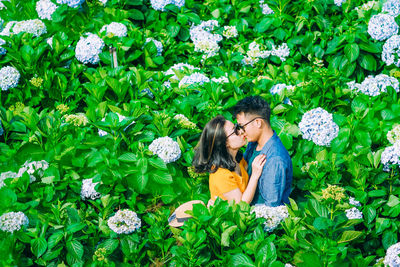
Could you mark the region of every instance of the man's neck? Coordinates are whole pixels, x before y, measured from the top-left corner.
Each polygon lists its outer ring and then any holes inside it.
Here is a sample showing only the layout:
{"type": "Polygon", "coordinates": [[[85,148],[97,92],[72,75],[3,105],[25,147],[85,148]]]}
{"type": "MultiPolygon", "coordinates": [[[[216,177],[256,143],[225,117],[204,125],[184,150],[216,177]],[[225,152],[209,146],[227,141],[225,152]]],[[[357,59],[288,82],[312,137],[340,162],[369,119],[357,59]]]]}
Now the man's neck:
{"type": "Polygon", "coordinates": [[[258,143],[256,149],[257,151],[261,150],[264,146],[270,139],[273,135],[274,133],[272,129],[273,128],[268,127],[263,130],[257,142],[258,143]]]}

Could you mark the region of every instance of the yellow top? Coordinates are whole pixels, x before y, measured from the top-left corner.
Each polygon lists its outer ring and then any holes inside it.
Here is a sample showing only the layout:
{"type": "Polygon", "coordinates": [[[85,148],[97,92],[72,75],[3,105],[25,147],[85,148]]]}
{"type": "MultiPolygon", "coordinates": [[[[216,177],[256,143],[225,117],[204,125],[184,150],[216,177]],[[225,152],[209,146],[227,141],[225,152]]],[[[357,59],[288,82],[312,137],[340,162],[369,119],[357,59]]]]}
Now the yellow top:
{"type": "Polygon", "coordinates": [[[243,193],[248,185],[249,177],[246,168],[247,164],[243,157],[239,164],[240,169],[242,176],[233,171],[231,171],[225,168],[220,168],[214,173],[210,173],[209,178],[209,187],[211,195],[211,199],[215,200],[216,197],[219,197],[226,201],[226,199],[223,194],[231,191],[237,188],[243,193]]]}

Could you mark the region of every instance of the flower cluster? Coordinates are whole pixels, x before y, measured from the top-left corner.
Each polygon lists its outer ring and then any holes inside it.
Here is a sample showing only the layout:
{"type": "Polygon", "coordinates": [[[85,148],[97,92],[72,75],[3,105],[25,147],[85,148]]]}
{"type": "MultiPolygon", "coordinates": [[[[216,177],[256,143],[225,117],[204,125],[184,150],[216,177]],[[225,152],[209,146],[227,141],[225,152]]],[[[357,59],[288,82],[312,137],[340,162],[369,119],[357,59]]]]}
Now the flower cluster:
{"type": "Polygon", "coordinates": [[[47,32],[47,29],[45,25],[42,21],[38,19],[33,19],[35,20],[28,20],[17,22],[13,25],[12,29],[12,33],[17,34],[21,33],[22,32],[30,33],[37,37],[47,32]]]}
{"type": "Polygon", "coordinates": [[[5,55],[7,52],[7,50],[1,46],[7,43],[6,42],[6,41],[0,38],[0,55],[5,55]]]}
{"type": "Polygon", "coordinates": [[[107,223],[110,229],[116,233],[119,234],[129,234],[137,230],[141,227],[141,221],[138,217],[136,213],[130,210],[126,209],[122,210],[118,210],[116,214],[113,216],[109,218],[107,223]]]}
{"type": "Polygon", "coordinates": [[[224,29],[222,35],[228,39],[230,38],[234,38],[238,36],[238,32],[236,28],[236,26],[224,26],[224,29]]]}
{"type": "Polygon", "coordinates": [[[29,79],[29,81],[33,86],[37,88],[41,87],[41,86],[43,83],[43,78],[39,77],[32,77],[30,81],[29,79]]]}
{"type": "Polygon", "coordinates": [[[333,121],[332,114],[319,107],[306,112],[303,116],[301,121],[299,125],[300,130],[304,139],[312,141],[316,144],[320,146],[330,146],[331,141],[338,136],[339,130],[339,126],[333,121]]]}
{"type": "Polygon", "coordinates": [[[385,62],[387,66],[394,64],[398,67],[400,67],[400,36],[398,35],[393,35],[387,40],[383,46],[382,55],[382,61],[384,61],[385,62]]]}
{"type": "Polygon", "coordinates": [[[42,161],[26,161],[23,165],[19,170],[17,174],[17,177],[22,177],[22,176],[26,171],[30,176],[30,182],[33,182],[37,180],[33,174],[37,174],[39,177],[43,176],[44,172],[49,166],[48,162],[44,160],[40,160],[42,161]]]}
{"type": "Polygon", "coordinates": [[[106,258],[107,252],[106,248],[98,248],[94,253],[93,257],[93,261],[100,261],[98,262],[104,261],[104,263],[107,263],[107,259],[106,258]]]}
{"type": "Polygon", "coordinates": [[[186,86],[190,85],[195,84],[203,85],[205,83],[209,83],[210,81],[210,79],[204,75],[200,73],[197,72],[186,76],[185,75],[179,83],[179,87],[186,86]]]}
{"type": "Polygon", "coordinates": [[[150,3],[153,9],[160,11],[165,11],[165,6],[171,4],[176,6],[180,8],[184,6],[185,4],[185,0],[150,0],[150,3]]]}
{"type": "Polygon", "coordinates": [[[82,36],[78,42],[76,46],[75,52],[77,60],[85,64],[91,63],[92,64],[96,64],[100,61],[99,54],[101,53],[104,46],[104,42],[100,37],[95,34],[89,33],[87,33],[87,37],[86,38],[82,36]]]}
{"type": "Polygon", "coordinates": [[[368,24],[368,32],[372,38],[376,40],[381,41],[385,40],[389,38],[393,35],[397,34],[399,27],[395,21],[394,17],[390,15],[386,14],[379,14],[372,16],[368,24]]]}
{"type": "Polygon", "coordinates": [[[193,42],[195,46],[195,51],[204,53],[203,58],[204,59],[215,56],[218,52],[220,48],[218,44],[222,39],[222,35],[211,33],[217,27],[219,27],[218,21],[214,20],[209,20],[207,21],[202,21],[200,25],[195,26],[193,25],[190,29],[190,37],[193,42]]]}
{"type": "Polygon", "coordinates": [[[198,70],[201,68],[198,68],[186,63],[179,63],[175,64],[167,70],[164,74],[166,76],[173,75],[170,79],[178,80],[180,79],[176,76],[175,71],[185,71],[185,69],[190,70],[198,70]]]}
{"type": "Polygon", "coordinates": [[[3,214],[0,218],[0,230],[12,233],[15,231],[19,231],[20,230],[22,226],[26,226],[29,224],[29,220],[27,216],[22,212],[10,212],[3,214]]]}
{"type": "Polygon", "coordinates": [[[81,196],[82,200],[89,199],[95,200],[101,196],[101,194],[95,190],[95,186],[100,183],[97,183],[99,182],[94,183],[92,178],[88,179],[84,179],[82,182],[81,192],[81,196]]]}
{"type": "Polygon", "coordinates": [[[266,222],[264,224],[264,230],[268,232],[272,232],[274,229],[278,227],[281,222],[282,221],[289,216],[288,210],[286,206],[271,207],[264,204],[256,204],[252,210],[252,213],[255,213],[256,217],[259,218],[261,217],[266,219],[266,222]]]}
{"type": "Polygon", "coordinates": [[[259,59],[264,59],[270,56],[275,56],[279,57],[284,62],[289,55],[290,54],[290,50],[286,43],[284,43],[277,47],[273,44],[271,50],[265,50],[261,49],[260,45],[258,44],[254,41],[255,42],[250,43],[248,53],[247,51],[246,55],[242,61],[243,66],[244,65],[249,65],[253,66],[256,63],[258,63],[259,59]]]}
{"type": "Polygon", "coordinates": [[[85,0],[57,0],[57,3],[60,4],[67,4],[68,6],[72,8],[76,8],[80,6],[84,1],[85,3],[85,0]]]}
{"type": "Polygon", "coordinates": [[[161,56],[163,51],[163,46],[161,42],[157,40],[156,40],[153,38],[147,38],[145,42],[145,45],[150,42],[154,42],[152,43],[156,46],[157,52],[157,56],[161,56]]]}
{"type": "Polygon", "coordinates": [[[382,12],[387,13],[390,15],[394,16],[392,17],[397,17],[400,13],[400,1],[398,0],[388,0],[383,4],[382,11],[382,12]]]}
{"type": "Polygon", "coordinates": [[[357,206],[361,206],[361,203],[353,197],[350,197],[349,200],[349,204],[352,205],[357,206]]]}
{"type": "Polygon", "coordinates": [[[260,7],[262,10],[262,14],[267,15],[274,14],[274,11],[267,5],[269,4],[264,4],[264,0],[261,0],[259,1],[260,7]]]}
{"type": "Polygon", "coordinates": [[[339,202],[345,198],[345,193],[344,195],[345,189],[336,185],[328,185],[328,187],[327,188],[322,190],[322,198],[326,200],[334,200],[339,202]]]}
{"type": "Polygon", "coordinates": [[[0,86],[1,90],[6,91],[10,89],[11,88],[15,88],[18,84],[20,76],[20,75],[19,71],[15,68],[10,66],[6,66],[0,69],[0,86]]]}
{"type": "Polygon", "coordinates": [[[400,166],[400,141],[397,142],[391,146],[385,148],[381,156],[381,162],[383,165],[383,170],[386,171],[390,171],[390,165],[396,165],[400,166]]]}
{"type": "Polygon", "coordinates": [[[355,8],[356,11],[367,11],[373,8],[375,4],[376,5],[380,4],[379,3],[378,1],[368,1],[368,2],[363,4],[363,5],[360,6],[355,8]]]}
{"type": "Polygon", "coordinates": [[[363,213],[360,211],[355,207],[348,209],[345,210],[346,216],[349,220],[354,219],[362,219],[363,217],[363,213]]]}
{"type": "Polygon", "coordinates": [[[400,142],[400,124],[395,124],[397,125],[394,125],[393,129],[387,133],[387,137],[388,141],[392,144],[395,144],[396,142],[400,142]]]}
{"type": "Polygon", "coordinates": [[[270,89],[270,93],[273,95],[277,94],[281,94],[281,92],[285,89],[289,91],[293,91],[295,88],[295,86],[288,85],[284,84],[276,84],[270,89]]]}
{"type": "Polygon", "coordinates": [[[65,115],[63,116],[66,122],[74,125],[75,126],[87,126],[85,125],[89,122],[88,119],[85,114],[81,113],[77,113],[79,114],[75,114],[65,115]]]}
{"type": "Polygon", "coordinates": [[[334,0],[334,4],[337,6],[341,7],[344,2],[346,2],[346,0],[334,0]]]}
{"type": "Polygon", "coordinates": [[[354,90],[370,96],[375,96],[379,95],[384,92],[387,92],[387,87],[390,86],[394,88],[396,92],[399,92],[399,82],[396,78],[388,76],[389,75],[384,74],[380,74],[376,76],[375,77],[371,75],[370,75],[360,84],[354,82],[354,81],[350,82],[347,84],[351,90],[354,90]]]}
{"type": "Polygon", "coordinates": [[[150,144],[149,149],[154,154],[158,155],[165,163],[175,162],[179,159],[181,155],[181,151],[178,143],[171,138],[167,136],[165,137],[161,137],[156,139],[150,144]]]}
{"type": "Polygon", "coordinates": [[[222,76],[218,78],[213,77],[212,79],[211,77],[211,81],[217,83],[229,83],[229,78],[228,80],[227,74],[224,76],[222,76]]]}
{"type": "Polygon", "coordinates": [[[396,267],[400,266],[400,242],[389,247],[386,253],[386,255],[383,262],[385,265],[386,266],[392,267],[396,267]]]}
{"type": "Polygon", "coordinates": [[[111,24],[105,25],[101,28],[100,32],[106,31],[106,32],[107,37],[111,37],[110,38],[115,36],[119,37],[123,37],[127,36],[127,28],[124,24],[115,22],[112,22],[111,24]]]}
{"type": "Polygon", "coordinates": [[[191,166],[187,167],[187,170],[189,177],[193,179],[197,179],[201,177],[208,177],[208,174],[206,173],[198,173],[195,171],[195,167],[194,166],[191,166]]]}
{"type": "Polygon", "coordinates": [[[12,29],[17,22],[18,21],[11,21],[7,23],[0,33],[0,36],[10,36],[12,33],[12,29]]]}
{"type": "Polygon", "coordinates": [[[178,124],[181,128],[186,129],[194,129],[196,128],[196,124],[190,121],[185,115],[181,114],[178,114],[174,116],[174,119],[178,121],[178,124]]]}
{"type": "Polygon", "coordinates": [[[309,172],[310,169],[316,167],[320,166],[319,165],[319,162],[317,161],[310,161],[312,162],[307,162],[301,169],[302,172],[304,173],[309,172]]]}
{"type": "Polygon", "coordinates": [[[39,0],[36,4],[36,10],[40,19],[43,19],[52,20],[52,14],[56,11],[57,7],[57,5],[56,5],[49,0],[39,0]]]}

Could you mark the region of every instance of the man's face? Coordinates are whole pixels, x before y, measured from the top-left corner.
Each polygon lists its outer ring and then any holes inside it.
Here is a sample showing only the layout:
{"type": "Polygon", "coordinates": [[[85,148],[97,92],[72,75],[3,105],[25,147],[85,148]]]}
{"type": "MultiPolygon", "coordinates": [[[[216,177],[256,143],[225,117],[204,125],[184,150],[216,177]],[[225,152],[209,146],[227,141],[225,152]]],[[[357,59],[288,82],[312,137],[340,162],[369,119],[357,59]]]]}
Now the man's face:
{"type": "Polygon", "coordinates": [[[242,112],[238,114],[237,113],[236,120],[237,118],[237,123],[240,125],[241,131],[245,137],[249,142],[253,142],[258,140],[257,139],[259,135],[259,129],[257,126],[257,120],[263,119],[259,117],[259,116],[251,114],[245,114],[242,112]]]}

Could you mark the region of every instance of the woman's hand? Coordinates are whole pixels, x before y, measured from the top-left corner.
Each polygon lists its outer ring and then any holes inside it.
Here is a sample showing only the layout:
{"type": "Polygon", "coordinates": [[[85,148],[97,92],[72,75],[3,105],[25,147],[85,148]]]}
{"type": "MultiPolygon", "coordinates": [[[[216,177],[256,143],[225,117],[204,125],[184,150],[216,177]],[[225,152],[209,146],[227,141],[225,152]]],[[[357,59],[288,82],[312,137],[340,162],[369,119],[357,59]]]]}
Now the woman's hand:
{"type": "Polygon", "coordinates": [[[262,172],[264,164],[265,164],[266,160],[266,155],[261,154],[256,157],[255,158],[252,163],[252,176],[255,177],[259,178],[262,172]]]}

